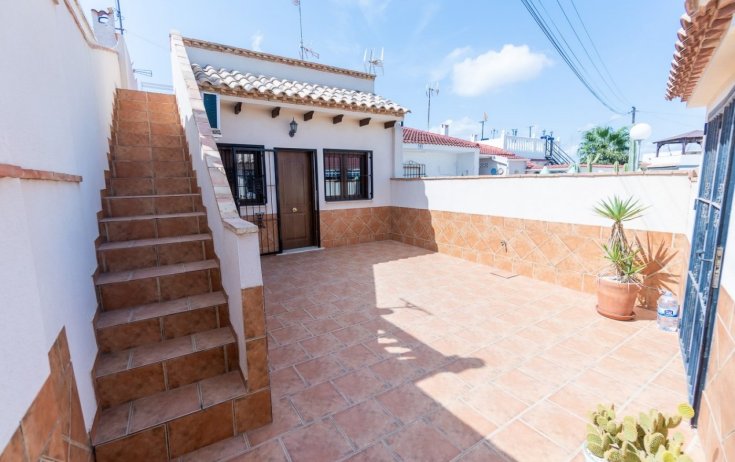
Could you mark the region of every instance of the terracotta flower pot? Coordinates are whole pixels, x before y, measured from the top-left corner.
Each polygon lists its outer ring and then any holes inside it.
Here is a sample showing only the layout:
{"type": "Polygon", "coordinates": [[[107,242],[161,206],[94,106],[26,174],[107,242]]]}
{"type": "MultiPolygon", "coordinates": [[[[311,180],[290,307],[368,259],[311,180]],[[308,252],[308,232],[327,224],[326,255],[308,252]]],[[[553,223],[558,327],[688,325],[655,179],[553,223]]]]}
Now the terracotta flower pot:
{"type": "Polygon", "coordinates": [[[598,287],[597,294],[598,300],[597,311],[602,315],[615,320],[632,320],[635,316],[634,309],[637,297],[640,290],[640,285],[633,283],[625,283],[619,282],[609,277],[600,277],[598,281],[598,287]]]}

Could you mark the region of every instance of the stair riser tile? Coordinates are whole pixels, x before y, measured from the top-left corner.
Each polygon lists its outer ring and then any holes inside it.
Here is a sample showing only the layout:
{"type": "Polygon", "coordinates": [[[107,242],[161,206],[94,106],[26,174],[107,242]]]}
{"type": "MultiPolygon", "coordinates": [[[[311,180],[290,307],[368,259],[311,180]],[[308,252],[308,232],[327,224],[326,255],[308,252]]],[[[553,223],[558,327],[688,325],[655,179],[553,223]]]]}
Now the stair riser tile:
{"type": "Polygon", "coordinates": [[[162,147],[153,147],[151,153],[152,151],[152,160],[157,161],[188,161],[188,159],[183,148],[179,147],[170,148],[162,147]]]}
{"type": "Polygon", "coordinates": [[[159,278],[161,301],[176,299],[186,296],[196,295],[210,292],[211,290],[209,270],[201,270],[168,276],[164,276],[159,278]]]}
{"type": "Polygon", "coordinates": [[[114,115],[114,119],[113,124],[116,124],[122,121],[135,122],[143,122],[148,123],[149,117],[148,112],[143,110],[125,109],[117,108],[114,115]]]}
{"type": "Polygon", "coordinates": [[[150,135],[146,134],[127,132],[118,132],[114,134],[114,143],[119,146],[140,146],[147,147],[151,146],[151,141],[152,137],[150,135]]]}
{"type": "Polygon", "coordinates": [[[195,241],[118,249],[98,251],[104,272],[113,272],[167,265],[205,260],[204,241],[199,240],[195,241]]]}
{"type": "Polygon", "coordinates": [[[176,99],[175,95],[171,94],[156,93],[150,92],[146,92],[148,102],[158,102],[172,104],[176,104],[176,99]]]}
{"type": "Polygon", "coordinates": [[[154,178],[154,190],[156,194],[184,194],[195,193],[191,187],[191,178],[154,178]]]}
{"type": "Polygon", "coordinates": [[[166,316],[161,319],[163,329],[163,337],[166,339],[180,337],[229,325],[229,323],[225,324],[218,322],[218,307],[209,307],[166,316]]]}
{"type": "Polygon", "coordinates": [[[100,251],[99,253],[102,258],[102,267],[104,272],[115,272],[157,266],[157,258],[155,246],[147,246],[145,247],[140,247],[100,251]]]}
{"type": "Polygon", "coordinates": [[[176,160],[174,161],[154,161],[153,166],[153,176],[159,178],[182,177],[191,177],[191,171],[189,161],[180,161],[176,160]]]}
{"type": "Polygon", "coordinates": [[[138,146],[114,146],[112,150],[112,155],[113,159],[123,161],[151,161],[152,151],[150,147],[138,146]]]}
{"type": "Polygon", "coordinates": [[[145,121],[138,121],[118,120],[115,125],[115,130],[118,132],[123,132],[145,134],[147,135],[150,134],[151,130],[149,122],[145,121]]]}
{"type": "Polygon", "coordinates": [[[103,308],[105,311],[131,307],[160,301],[158,293],[157,278],[150,278],[138,280],[104,285],[99,287],[100,300],[103,308]]]}
{"type": "Polygon", "coordinates": [[[161,341],[162,337],[161,331],[160,318],[152,318],[125,324],[112,326],[96,330],[98,346],[101,352],[105,353],[123,350],[143,345],[155,343],[161,341]]]}
{"type": "Polygon", "coordinates": [[[168,360],[164,362],[168,381],[168,389],[176,388],[219,375],[227,372],[227,364],[225,350],[224,346],[194,353],[181,357],[168,360]]]}
{"type": "Polygon", "coordinates": [[[166,462],[169,460],[165,426],[162,425],[113,441],[95,447],[95,457],[97,462],[118,462],[129,461],[166,462]]]}
{"type": "MultiPolygon", "coordinates": [[[[154,180],[151,178],[113,178],[110,180],[111,190],[111,195],[116,196],[147,195],[151,195],[157,193],[154,187],[154,180]]],[[[169,194],[176,193],[178,192],[167,192],[169,194]]],[[[183,191],[183,193],[187,193],[190,191],[183,191]]]]}
{"type": "MultiPolygon", "coordinates": [[[[161,220],[152,219],[148,220],[137,220],[131,221],[103,223],[105,230],[104,234],[107,242],[112,242],[141,239],[153,238],[157,237],[156,232],[156,222],[161,220]]],[[[192,219],[197,223],[196,217],[185,217],[192,219]]]]}
{"type": "Polygon", "coordinates": [[[117,107],[121,112],[130,111],[137,111],[148,112],[148,105],[146,101],[133,100],[127,99],[121,99],[117,101],[117,107]]]}
{"type": "Polygon", "coordinates": [[[122,217],[143,215],[162,214],[186,213],[203,211],[203,207],[199,196],[182,196],[134,197],[114,196],[105,198],[107,217],[122,217]]]}
{"type": "Polygon", "coordinates": [[[176,106],[174,102],[162,101],[148,101],[148,111],[151,113],[177,114],[177,110],[176,106]]]}
{"type": "Polygon", "coordinates": [[[169,450],[172,457],[177,457],[233,436],[236,434],[233,419],[233,401],[228,401],[199,412],[175,420],[167,424],[169,439],[169,450]]]}
{"type": "Polygon", "coordinates": [[[195,217],[184,217],[160,219],[156,219],[157,237],[167,237],[205,233],[209,233],[205,216],[195,217]]]}
{"type": "MultiPolygon", "coordinates": [[[[149,141],[151,147],[175,148],[179,148],[183,146],[182,137],[178,135],[173,136],[171,135],[164,135],[152,134],[149,141]]],[[[127,144],[125,143],[118,143],[121,144],[127,144]]]]}
{"type": "Polygon", "coordinates": [[[148,115],[148,120],[152,123],[178,123],[180,122],[178,114],[175,112],[149,112],[148,115]]]}
{"type": "Polygon", "coordinates": [[[146,102],[148,99],[148,93],[140,91],[127,89],[117,89],[116,100],[121,101],[119,100],[124,100],[141,101],[146,102]]]}
{"type": "Polygon", "coordinates": [[[264,389],[235,400],[235,409],[236,429],[238,433],[249,431],[264,426],[272,421],[272,410],[270,389],[264,389]]]}
{"type": "Polygon", "coordinates": [[[154,171],[153,164],[148,161],[113,161],[113,178],[152,178],[154,175],[154,171]]]}
{"type": "Polygon", "coordinates": [[[182,127],[177,123],[149,123],[149,129],[151,134],[162,135],[167,135],[180,136],[182,133],[182,127]]]}
{"type": "Polygon", "coordinates": [[[101,377],[96,378],[95,382],[97,395],[100,401],[100,405],[103,409],[160,392],[165,391],[166,387],[162,363],[158,363],[101,377]]]}

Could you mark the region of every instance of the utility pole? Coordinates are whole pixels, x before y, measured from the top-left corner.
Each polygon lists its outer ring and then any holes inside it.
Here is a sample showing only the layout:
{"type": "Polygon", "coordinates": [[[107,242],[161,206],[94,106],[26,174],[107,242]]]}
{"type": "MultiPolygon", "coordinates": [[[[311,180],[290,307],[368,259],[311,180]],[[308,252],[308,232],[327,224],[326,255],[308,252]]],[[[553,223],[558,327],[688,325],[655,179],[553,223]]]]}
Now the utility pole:
{"type": "Polygon", "coordinates": [[[631,124],[634,125],[636,122],[636,112],[637,110],[635,106],[632,106],[631,112],[632,118],[631,124]]]}
{"type": "Polygon", "coordinates": [[[121,0],[117,0],[116,3],[117,9],[116,13],[118,18],[119,28],[116,29],[119,30],[121,35],[124,35],[125,30],[123,26],[123,17],[121,12],[120,1],[121,0]]]}
{"type": "Polygon", "coordinates": [[[427,122],[427,131],[430,130],[430,120],[431,102],[431,98],[432,94],[439,95],[439,86],[437,82],[433,84],[428,84],[426,88],[426,94],[428,98],[427,122]]]}
{"type": "Polygon", "coordinates": [[[483,120],[482,120],[478,123],[481,123],[481,134],[480,141],[485,140],[484,133],[484,126],[488,119],[488,116],[486,112],[484,112],[483,115],[483,120]]]}
{"type": "Polygon", "coordinates": [[[300,0],[293,0],[293,4],[298,7],[299,13],[300,38],[300,60],[304,60],[305,56],[304,53],[303,30],[302,21],[302,17],[301,4],[300,0]]]}

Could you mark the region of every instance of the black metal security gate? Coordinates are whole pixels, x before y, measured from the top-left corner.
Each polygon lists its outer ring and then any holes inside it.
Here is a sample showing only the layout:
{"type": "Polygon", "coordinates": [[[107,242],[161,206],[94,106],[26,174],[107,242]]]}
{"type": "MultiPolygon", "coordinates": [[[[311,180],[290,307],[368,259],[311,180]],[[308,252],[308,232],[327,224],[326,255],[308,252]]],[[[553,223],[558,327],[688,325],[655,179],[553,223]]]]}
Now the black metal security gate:
{"type": "Polygon", "coordinates": [[[220,153],[235,203],[242,218],[260,227],[260,251],[261,255],[276,253],[280,251],[279,239],[278,194],[274,164],[275,160],[274,151],[260,146],[223,144],[217,144],[220,153]]]}
{"type": "Polygon", "coordinates": [[[706,125],[706,142],[702,161],[699,193],[695,203],[696,219],[692,239],[685,297],[683,303],[680,334],[680,343],[689,386],[689,399],[698,415],[702,392],[704,388],[714,326],[720,279],[720,271],[726,238],[732,198],[732,186],[731,176],[733,156],[733,141],[735,100],[731,97],[706,125]]]}

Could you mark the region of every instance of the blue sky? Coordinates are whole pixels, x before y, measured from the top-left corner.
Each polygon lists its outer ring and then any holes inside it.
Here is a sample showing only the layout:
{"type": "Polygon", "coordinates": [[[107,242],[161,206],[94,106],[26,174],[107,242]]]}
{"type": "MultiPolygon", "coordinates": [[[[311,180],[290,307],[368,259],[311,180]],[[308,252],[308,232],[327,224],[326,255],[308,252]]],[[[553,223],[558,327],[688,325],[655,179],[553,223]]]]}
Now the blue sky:
{"type": "MultiPolygon", "coordinates": [[[[450,121],[450,134],[465,138],[480,131],[479,120],[488,113],[486,129],[517,128],[523,135],[533,123],[540,129],[552,130],[566,149],[574,150],[582,131],[596,125],[620,126],[630,123],[630,115],[620,116],[601,105],[579,82],[532,19],[519,0],[456,0],[452,1],[376,0],[302,0],[305,43],[321,55],[317,62],[361,70],[365,48],[385,49],[385,74],[378,73],[376,92],[412,109],[405,125],[425,129],[427,112],[426,83],[439,80],[440,94],[432,99],[431,126],[436,129],[442,122],[450,121]]],[[[664,92],[684,1],[676,0],[575,0],[575,4],[623,99],[606,98],[627,111],[632,104],[639,108],[638,120],[651,123],[655,139],[703,127],[704,110],[686,108],[684,103],[665,101],[664,92]]],[[[127,41],[136,67],[153,70],[153,77],[139,80],[167,84],[171,82],[167,35],[172,28],[181,31],[183,35],[298,58],[298,8],[289,0],[211,0],[205,1],[121,0],[127,41]]],[[[557,0],[538,0],[583,61],[587,59],[564,19],[557,0]]],[[[112,0],[80,0],[85,9],[107,7],[112,0]]],[[[575,22],[570,0],[558,0],[575,22]]],[[[592,77],[593,82],[608,92],[600,77],[592,77]]],[[[577,24],[577,32],[586,40],[583,29],[577,24]]],[[[587,62],[586,67],[593,76],[594,68],[587,62]]]]}

